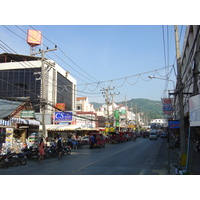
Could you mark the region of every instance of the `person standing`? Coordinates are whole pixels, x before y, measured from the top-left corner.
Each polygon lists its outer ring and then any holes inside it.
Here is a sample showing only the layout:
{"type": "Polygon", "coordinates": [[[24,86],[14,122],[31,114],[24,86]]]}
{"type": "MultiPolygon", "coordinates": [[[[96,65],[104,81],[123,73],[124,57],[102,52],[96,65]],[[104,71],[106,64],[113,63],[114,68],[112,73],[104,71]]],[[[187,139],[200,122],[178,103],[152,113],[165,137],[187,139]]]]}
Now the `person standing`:
{"type": "Polygon", "coordinates": [[[39,145],[39,152],[40,156],[38,162],[43,162],[44,158],[44,145],[43,138],[41,138],[39,145]]]}
{"type": "Polygon", "coordinates": [[[95,139],[93,135],[91,135],[90,140],[90,149],[94,149],[95,139]]]}

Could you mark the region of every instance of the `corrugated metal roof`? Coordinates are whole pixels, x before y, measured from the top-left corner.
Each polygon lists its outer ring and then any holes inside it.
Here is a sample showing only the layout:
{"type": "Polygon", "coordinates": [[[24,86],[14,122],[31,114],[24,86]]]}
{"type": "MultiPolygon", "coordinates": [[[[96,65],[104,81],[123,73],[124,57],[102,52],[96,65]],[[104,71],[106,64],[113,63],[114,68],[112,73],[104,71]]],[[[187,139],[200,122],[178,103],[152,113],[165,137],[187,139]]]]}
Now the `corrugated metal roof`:
{"type": "Polygon", "coordinates": [[[11,101],[2,99],[0,99],[0,118],[4,118],[7,117],[23,103],[21,102],[15,101],[11,101]]]}

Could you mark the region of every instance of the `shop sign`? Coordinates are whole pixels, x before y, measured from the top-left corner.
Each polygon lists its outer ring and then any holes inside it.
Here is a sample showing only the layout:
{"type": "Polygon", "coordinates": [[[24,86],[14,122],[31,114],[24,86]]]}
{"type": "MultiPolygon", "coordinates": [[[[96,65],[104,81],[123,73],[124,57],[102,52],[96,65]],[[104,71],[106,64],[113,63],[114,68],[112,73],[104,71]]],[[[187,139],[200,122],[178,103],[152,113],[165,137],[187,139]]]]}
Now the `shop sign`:
{"type": "Polygon", "coordinates": [[[21,111],[21,116],[20,114],[21,118],[35,118],[35,111],[31,111],[33,110],[29,111],[28,110],[26,111],[21,111]]]}
{"type": "Polygon", "coordinates": [[[65,111],[66,107],[66,104],[64,103],[57,103],[55,107],[58,109],[55,111],[65,111]]]}
{"type": "Polygon", "coordinates": [[[171,98],[163,98],[162,100],[163,108],[163,112],[168,115],[174,114],[173,113],[173,99],[171,98]]]}
{"type": "Polygon", "coordinates": [[[6,140],[5,140],[8,147],[11,147],[12,146],[13,134],[13,128],[6,128],[6,140]]]}
{"type": "Polygon", "coordinates": [[[180,121],[178,120],[172,120],[170,121],[169,119],[168,123],[168,127],[169,129],[180,128],[180,121]]]}
{"type": "Polygon", "coordinates": [[[73,117],[72,112],[55,112],[55,121],[58,122],[67,122],[72,121],[72,115],[73,117]]]}

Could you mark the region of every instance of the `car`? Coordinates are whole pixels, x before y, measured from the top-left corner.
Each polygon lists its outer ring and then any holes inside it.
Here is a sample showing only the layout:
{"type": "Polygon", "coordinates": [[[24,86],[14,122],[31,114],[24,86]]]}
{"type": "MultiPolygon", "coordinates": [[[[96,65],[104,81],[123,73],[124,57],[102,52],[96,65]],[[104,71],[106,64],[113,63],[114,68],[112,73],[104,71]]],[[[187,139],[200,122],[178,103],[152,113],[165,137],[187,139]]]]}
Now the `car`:
{"type": "Polygon", "coordinates": [[[89,135],[85,136],[80,140],[85,144],[89,144],[89,135]]]}
{"type": "Polygon", "coordinates": [[[149,137],[149,132],[148,131],[144,131],[142,134],[143,138],[148,137],[149,137]]]}
{"type": "Polygon", "coordinates": [[[167,134],[168,133],[162,132],[160,137],[163,138],[167,138],[167,134]]]}
{"type": "Polygon", "coordinates": [[[152,139],[157,140],[158,136],[157,137],[157,133],[153,132],[152,131],[149,135],[149,139],[152,140],[152,139]]]}

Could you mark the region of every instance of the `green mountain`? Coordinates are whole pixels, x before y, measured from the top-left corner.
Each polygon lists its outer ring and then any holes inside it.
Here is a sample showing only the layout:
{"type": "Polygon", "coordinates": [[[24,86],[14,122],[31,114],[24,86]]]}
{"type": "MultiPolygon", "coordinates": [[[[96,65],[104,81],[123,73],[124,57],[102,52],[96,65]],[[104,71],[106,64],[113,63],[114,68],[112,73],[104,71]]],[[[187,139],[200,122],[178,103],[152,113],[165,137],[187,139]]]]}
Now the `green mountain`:
{"type": "Polygon", "coordinates": [[[162,103],[161,101],[157,101],[153,100],[138,98],[140,99],[132,99],[129,101],[127,101],[127,105],[129,108],[133,108],[133,112],[135,110],[137,110],[137,112],[143,112],[145,116],[149,118],[150,119],[158,119],[162,118],[163,111],[162,110],[162,103]]]}
{"type": "MultiPolygon", "coordinates": [[[[132,99],[128,101],[127,100],[127,104],[128,108],[133,110],[133,112],[143,112],[144,114],[144,116],[148,117],[149,120],[154,119],[158,119],[162,118],[162,113],[163,115],[162,108],[162,102],[160,101],[151,100],[147,99],[139,98],[137,99],[132,99]]],[[[94,108],[97,109],[105,103],[90,102],[93,104],[94,108]]],[[[119,102],[116,104],[121,104],[125,105],[125,102],[119,102]]]]}

